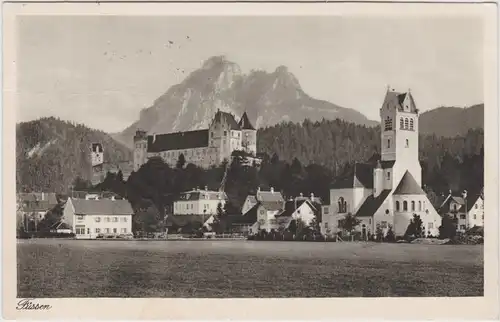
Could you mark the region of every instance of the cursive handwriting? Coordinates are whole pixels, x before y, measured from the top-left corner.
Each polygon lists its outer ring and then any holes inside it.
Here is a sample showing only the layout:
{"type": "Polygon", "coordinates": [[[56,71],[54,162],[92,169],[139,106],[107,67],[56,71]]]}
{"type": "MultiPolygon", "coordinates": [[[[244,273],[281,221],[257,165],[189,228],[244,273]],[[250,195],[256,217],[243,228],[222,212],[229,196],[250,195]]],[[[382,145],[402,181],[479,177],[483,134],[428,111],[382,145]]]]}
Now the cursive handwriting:
{"type": "Polygon", "coordinates": [[[34,299],[33,299],[27,298],[29,299],[21,299],[17,304],[16,310],[48,310],[52,308],[52,306],[50,305],[45,304],[45,305],[33,302],[34,299]]]}

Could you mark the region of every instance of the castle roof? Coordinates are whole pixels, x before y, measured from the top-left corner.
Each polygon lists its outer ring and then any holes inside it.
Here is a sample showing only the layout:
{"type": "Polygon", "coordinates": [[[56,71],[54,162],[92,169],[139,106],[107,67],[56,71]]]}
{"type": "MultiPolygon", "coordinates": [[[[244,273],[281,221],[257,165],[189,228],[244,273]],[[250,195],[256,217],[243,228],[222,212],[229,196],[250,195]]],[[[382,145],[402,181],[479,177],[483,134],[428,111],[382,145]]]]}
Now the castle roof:
{"type": "Polygon", "coordinates": [[[249,120],[246,112],[245,111],[241,118],[238,124],[239,127],[243,130],[255,130],[255,128],[254,128],[249,120]]]}
{"type": "Polygon", "coordinates": [[[396,188],[393,194],[396,195],[424,195],[426,194],[418,184],[414,178],[408,170],[407,170],[396,188]]]}
{"type": "Polygon", "coordinates": [[[387,190],[383,190],[376,198],[373,194],[367,197],[367,198],[361,206],[356,213],[356,216],[366,217],[367,216],[373,216],[378,209],[379,209],[382,204],[387,198],[391,191],[390,189],[385,189],[387,190]]]}
{"type": "Polygon", "coordinates": [[[233,115],[229,113],[218,110],[216,114],[215,113],[214,122],[224,123],[222,122],[228,123],[229,129],[234,130],[240,130],[240,127],[236,121],[233,115]]]}
{"type": "Polygon", "coordinates": [[[148,135],[147,152],[158,152],[174,150],[178,150],[208,147],[209,139],[209,132],[206,128],[205,130],[199,130],[193,131],[172,133],[153,135],[148,135]]]}

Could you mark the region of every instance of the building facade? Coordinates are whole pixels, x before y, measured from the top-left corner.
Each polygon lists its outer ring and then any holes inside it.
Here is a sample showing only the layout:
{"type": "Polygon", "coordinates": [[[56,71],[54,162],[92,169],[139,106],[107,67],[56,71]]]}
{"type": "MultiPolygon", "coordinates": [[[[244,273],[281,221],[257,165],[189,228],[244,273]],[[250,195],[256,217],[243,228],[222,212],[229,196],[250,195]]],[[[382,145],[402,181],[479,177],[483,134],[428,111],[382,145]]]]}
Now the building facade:
{"type": "Polygon", "coordinates": [[[205,188],[205,190],[195,189],[191,191],[185,192],[180,195],[179,199],[174,202],[173,213],[175,215],[216,215],[219,204],[223,208],[227,200],[227,196],[225,192],[211,191],[205,188]]]}
{"type": "Polygon", "coordinates": [[[443,215],[447,215],[456,220],[457,232],[464,232],[474,227],[484,227],[484,197],[482,193],[469,193],[465,190],[460,196],[454,195],[450,192],[439,208],[439,212],[443,215]]]}
{"type": "Polygon", "coordinates": [[[113,236],[128,235],[132,234],[132,221],[133,211],[131,205],[127,200],[101,199],[79,199],[69,198],[64,208],[62,221],[70,226],[76,238],[89,239],[94,239],[100,236],[104,237],[113,236]]]}
{"type": "Polygon", "coordinates": [[[204,168],[218,165],[225,160],[229,160],[233,151],[240,150],[249,154],[255,156],[257,151],[257,132],[250,122],[245,112],[238,123],[233,115],[222,111],[217,111],[208,129],[192,131],[149,135],[144,131],[138,130],[134,138],[134,171],[137,171],[150,157],[161,157],[169,166],[175,167],[181,154],[187,163],[191,163],[204,168]]]}
{"type": "Polygon", "coordinates": [[[338,223],[349,212],[362,221],[357,228],[363,235],[374,234],[379,227],[385,234],[391,228],[396,236],[403,236],[410,222],[414,215],[419,215],[423,223],[426,235],[437,236],[441,218],[421,188],[421,168],[419,160],[418,143],[418,130],[419,112],[410,91],[402,94],[388,89],[380,112],[381,122],[381,157],[376,164],[368,164],[358,163],[347,173],[336,181],[330,189],[330,205],[323,206],[321,228],[322,234],[333,234],[342,230],[338,223]]]}
{"type": "Polygon", "coordinates": [[[92,185],[96,185],[103,182],[108,172],[116,174],[121,171],[124,179],[126,181],[130,175],[132,171],[133,167],[133,161],[122,161],[115,164],[105,161],[104,150],[102,143],[92,143],[90,156],[91,162],[91,181],[92,185]]]}

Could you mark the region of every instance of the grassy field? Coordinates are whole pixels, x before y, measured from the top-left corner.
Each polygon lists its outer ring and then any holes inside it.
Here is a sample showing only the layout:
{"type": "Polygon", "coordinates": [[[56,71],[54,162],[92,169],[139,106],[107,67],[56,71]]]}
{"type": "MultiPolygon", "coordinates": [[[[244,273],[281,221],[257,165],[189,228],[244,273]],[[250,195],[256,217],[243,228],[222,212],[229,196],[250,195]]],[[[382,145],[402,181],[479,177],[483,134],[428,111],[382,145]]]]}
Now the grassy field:
{"type": "Polygon", "coordinates": [[[98,241],[48,240],[19,240],[17,245],[18,297],[306,297],[449,296],[483,296],[483,246],[454,246],[360,243],[322,243],[231,241],[98,241]]]}

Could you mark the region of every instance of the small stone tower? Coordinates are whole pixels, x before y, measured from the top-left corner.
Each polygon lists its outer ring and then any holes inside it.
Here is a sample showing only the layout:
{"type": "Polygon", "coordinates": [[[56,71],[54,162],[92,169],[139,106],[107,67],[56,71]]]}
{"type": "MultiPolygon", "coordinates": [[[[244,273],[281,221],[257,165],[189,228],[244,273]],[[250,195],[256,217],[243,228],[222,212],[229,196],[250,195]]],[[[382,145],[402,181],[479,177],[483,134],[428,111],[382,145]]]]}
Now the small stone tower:
{"type": "Polygon", "coordinates": [[[141,166],[145,163],[146,163],[147,157],[147,135],[146,131],[141,130],[137,130],[135,135],[134,138],[134,153],[133,157],[134,161],[134,171],[138,171],[141,166]]]}
{"type": "Polygon", "coordinates": [[[246,112],[245,111],[240,120],[239,125],[241,129],[242,133],[242,137],[241,144],[244,151],[251,154],[255,156],[257,152],[257,132],[249,120],[246,112]]]}
{"type": "Polygon", "coordinates": [[[104,178],[105,174],[104,163],[104,151],[103,147],[101,143],[92,143],[91,146],[91,181],[93,185],[100,183],[104,178]]]}

